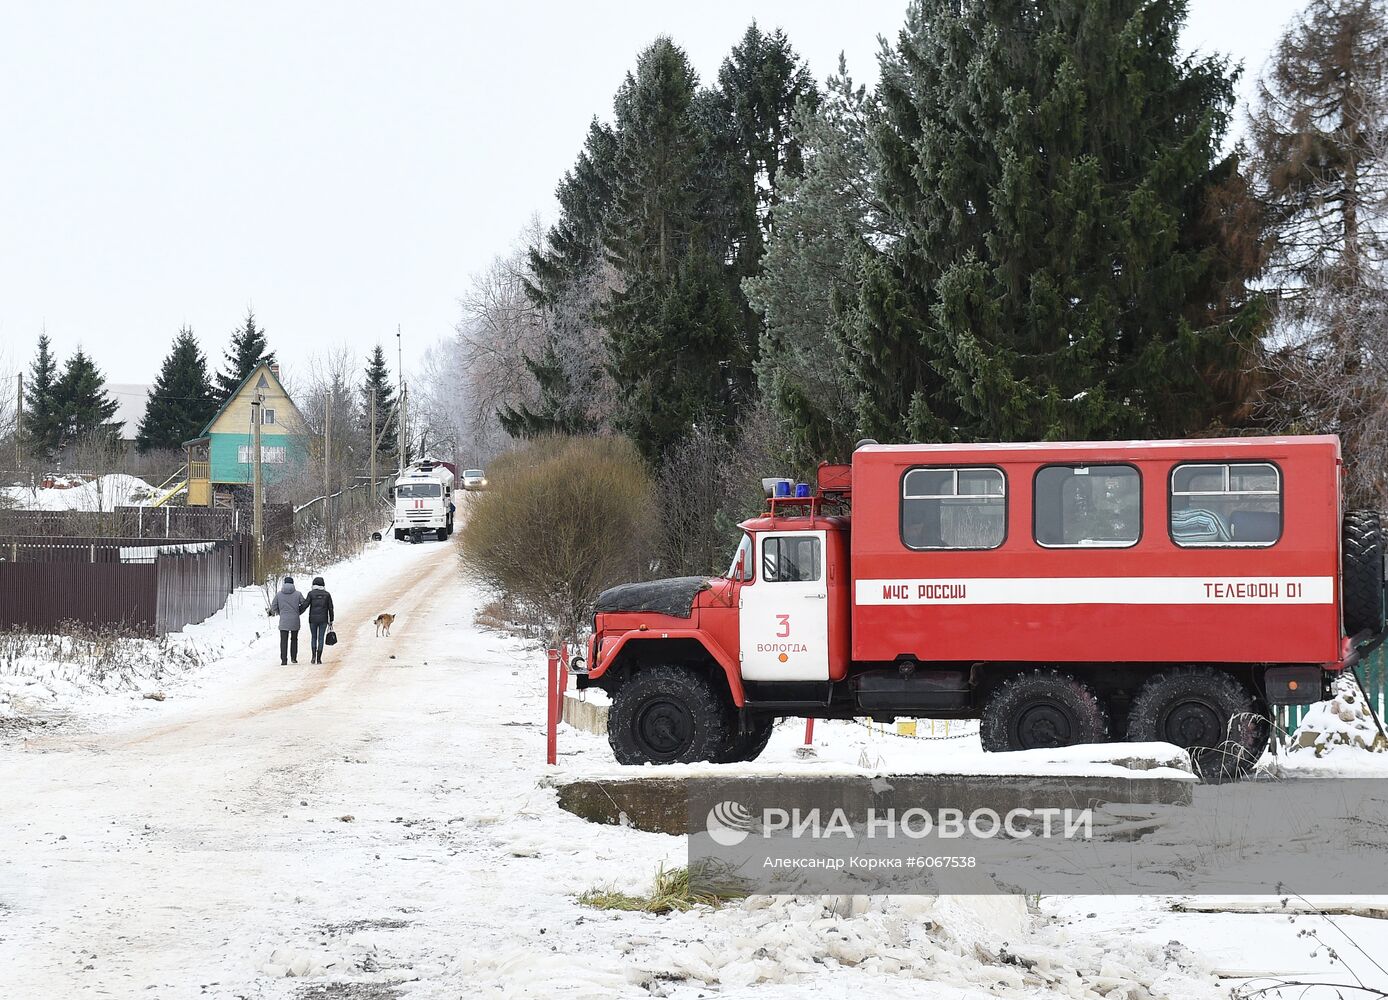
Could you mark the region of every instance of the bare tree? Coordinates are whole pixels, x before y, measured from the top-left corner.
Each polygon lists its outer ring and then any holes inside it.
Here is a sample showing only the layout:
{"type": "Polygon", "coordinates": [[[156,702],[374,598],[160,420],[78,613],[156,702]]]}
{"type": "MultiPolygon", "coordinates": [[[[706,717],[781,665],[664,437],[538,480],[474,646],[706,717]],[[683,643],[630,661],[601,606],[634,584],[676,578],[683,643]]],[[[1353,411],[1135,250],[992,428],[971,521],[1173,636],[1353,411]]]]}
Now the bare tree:
{"type": "Polygon", "coordinates": [[[1388,451],[1388,420],[1383,412],[1388,393],[1388,331],[1384,324],[1388,290],[1383,271],[1388,259],[1388,10],[1383,0],[1313,0],[1282,37],[1261,80],[1251,122],[1255,184],[1266,211],[1276,322],[1268,347],[1271,422],[1283,430],[1339,433],[1347,449],[1347,490],[1355,506],[1384,506],[1388,451]]]}

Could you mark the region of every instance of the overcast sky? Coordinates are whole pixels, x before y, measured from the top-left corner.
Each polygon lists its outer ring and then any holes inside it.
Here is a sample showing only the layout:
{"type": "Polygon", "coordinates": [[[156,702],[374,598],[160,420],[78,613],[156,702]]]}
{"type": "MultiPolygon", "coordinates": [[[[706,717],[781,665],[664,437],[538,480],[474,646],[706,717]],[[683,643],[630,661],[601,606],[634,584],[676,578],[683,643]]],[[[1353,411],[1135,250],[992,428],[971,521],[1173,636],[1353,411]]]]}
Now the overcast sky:
{"type": "MultiPolygon", "coordinates": [[[[397,323],[404,331],[407,365],[457,323],[457,299],[471,276],[512,243],[533,213],[552,218],[554,185],[575,156],[591,116],[609,116],[612,95],[640,48],[662,32],[675,37],[707,81],[753,17],[766,29],[781,26],[821,81],[844,51],[854,78],[875,80],[878,34],[894,36],[903,19],[905,0],[633,2],[384,3],[302,2],[171,3],[0,1],[0,341],[11,360],[27,364],[40,328],[46,328],[61,356],[82,343],[113,382],[151,382],[177,328],[189,324],[215,362],[250,304],[287,367],[341,343],[363,354],[380,339],[392,347],[397,323]]],[[[1245,63],[1244,94],[1283,25],[1302,4],[1288,0],[1192,0],[1187,46],[1227,54],[1245,63]]]]}

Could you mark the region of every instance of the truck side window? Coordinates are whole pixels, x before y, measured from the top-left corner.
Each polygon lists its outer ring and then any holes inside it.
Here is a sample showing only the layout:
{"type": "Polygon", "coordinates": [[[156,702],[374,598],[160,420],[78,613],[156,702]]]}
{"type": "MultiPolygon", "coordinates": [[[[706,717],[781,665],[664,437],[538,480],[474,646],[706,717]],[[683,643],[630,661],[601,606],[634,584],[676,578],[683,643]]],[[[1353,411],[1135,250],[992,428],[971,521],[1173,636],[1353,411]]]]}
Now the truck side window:
{"type": "Polygon", "coordinates": [[[1036,475],[1034,487],[1034,536],[1037,543],[1046,547],[1128,547],[1136,544],[1141,535],[1141,479],[1139,471],[1131,465],[1096,465],[1086,466],[1052,465],[1041,468],[1036,475]]]}
{"type": "Polygon", "coordinates": [[[762,544],[762,580],[766,582],[811,582],[819,580],[821,568],[820,541],[817,537],[782,536],[765,538],[762,544]]]}
{"type": "Polygon", "coordinates": [[[1177,465],[1171,472],[1169,528],[1172,541],[1180,547],[1268,547],[1279,541],[1282,527],[1282,502],[1280,472],[1272,463],[1201,463],[1177,465]]]}
{"type": "Polygon", "coordinates": [[[911,469],[903,478],[900,527],[902,544],[913,550],[951,549],[992,549],[1002,545],[1006,534],[1006,482],[1003,472],[998,468],[936,467],[911,469]]]}

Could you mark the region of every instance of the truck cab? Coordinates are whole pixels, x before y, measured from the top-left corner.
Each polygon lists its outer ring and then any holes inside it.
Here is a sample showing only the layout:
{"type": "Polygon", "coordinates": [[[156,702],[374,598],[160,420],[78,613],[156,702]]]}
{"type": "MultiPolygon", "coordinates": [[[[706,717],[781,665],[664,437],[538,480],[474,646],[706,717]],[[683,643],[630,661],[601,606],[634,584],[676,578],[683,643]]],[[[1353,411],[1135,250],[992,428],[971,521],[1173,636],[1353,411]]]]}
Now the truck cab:
{"type": "Polygon", "coordinates": [[[393,530],[396,540],[420,541],[427,532],[441,541],[449,538],[454,529],[454,515],[456,508],[453,497],[454,475],[449,465],[431,460],[422,460],[405,469],[395,481],[393,530]]]}
{"type": "Polygon", "coordinates": [[[1341,511],[1339,441],[1331,436],[1144,442],[859,446],[850,466],[821,465],[815,487],[773,479],[764,515],[745,521],[726,574],[619,586],[600,595],[580,686],[602,686],[613,696],[608,739],[622,763],[746,760],[761,753],[776,717],[978,718],[984,749],[1001,751],[1120,739],[1171,742],[1191,749],[1197,764],[1214,776],[1238,775],[1251,767],[1268,743],[1270,706],[1319,700],[1333,677],[1383,639],[1384,541],[1376,514],[1341,511]]]}

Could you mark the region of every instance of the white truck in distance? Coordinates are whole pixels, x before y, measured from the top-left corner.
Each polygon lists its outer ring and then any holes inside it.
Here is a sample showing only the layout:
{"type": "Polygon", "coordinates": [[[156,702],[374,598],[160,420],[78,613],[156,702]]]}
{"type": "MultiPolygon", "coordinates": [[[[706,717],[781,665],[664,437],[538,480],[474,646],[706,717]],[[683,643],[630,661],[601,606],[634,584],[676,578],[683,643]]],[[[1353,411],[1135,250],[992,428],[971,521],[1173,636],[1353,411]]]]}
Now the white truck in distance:
{"type": "Polygon", "coordinates": [[[425,532],[433,532],[439,540],[446,540],[452,533],[454,526],[454,509],[453,494],[455,477],[451,468],[440,462],[424,460],[410,466],[396,480],[394,489],[395,505],[393,528],[395,539],[421,541],[425,532]]]}

